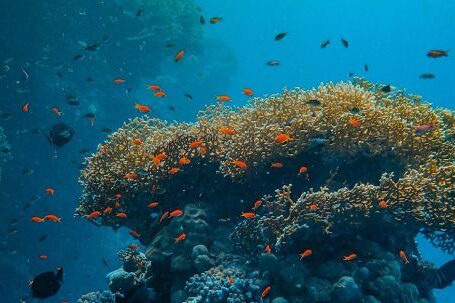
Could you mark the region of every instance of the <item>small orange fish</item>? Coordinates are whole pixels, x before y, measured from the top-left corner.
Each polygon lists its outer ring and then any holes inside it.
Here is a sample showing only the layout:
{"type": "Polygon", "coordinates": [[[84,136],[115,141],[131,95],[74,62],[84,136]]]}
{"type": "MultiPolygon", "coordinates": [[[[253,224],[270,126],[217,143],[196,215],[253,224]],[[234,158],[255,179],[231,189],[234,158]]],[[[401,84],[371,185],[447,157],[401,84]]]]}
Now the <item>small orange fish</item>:
{"type": "Polygon", "coordinates": [[[359,127],[361,126],[361,122],[358,120],[354,118],[350,118],[348,121],[348,123],[354,127],[359,127]]]}
{"type": "Polygon", "coordinates": [[[268,254],[272,253],[271,252],[271,246],[268,244],[266,244],[264,251],[268,254]]]}
{"type": "Polygon", "coordinates": [[[118,193],[114,195],[115,199],[119,199],[123,196],[119,193],[118,193]]]}
{"type": "Polygon", "coordinates": [[[281,143],[285,143],[291,140],[292,140],[292,139],[289,134],[282,134],[284,133],[277,135],[274,140],[276,141],[274,142],[281,143]]]}
{"type": "Polygon", "coordinates": [[[194,141],[190,143],[189,142],[189,147],[193,148],[201,146],[203,143],[201,140],[196,140],[194,141]]]}
{"type": "Polygon", "coordinates": [[[121,205],[119,201],[116,201],[114,205],[115,208],[119,208],[121,205]]]}
{"type": "Polygon", "coordinates": [[[183,211],[179,209],[177,209],[173,210],[173,211],[169,213],[169,218],[178,217],[183,215],[184,213],[183,211]]]}
{"type": "Polygon", "coordinates": [[[139,246],[137,244],[133,243],[128,246],[128,247],[133,250],[138,250],[139,248],[139,246]]]}
{"type": "Polygon", "coordinates": [[[207,148],[205,147],[199,147],[198,152],[200,156],[205,156],[206,152],[207,152],[207,148]]]}
{"type": "Polygon", "coordinates": [[[105,145],[103,145],[99,148],[105,153],[108,151],[108,147],[105,145]]]}
{"type": "Polygon", "coordinates": [[[312,204],[309,206],[310,210],[315,211],[319,208],[318,207],[316,204],[312,204]]]}
{"type": "Polygon", "coordinates": [[[186,165],[190,164],[191,160],[190,162],[190,159],[184,156],[182,157],[178,160],[178,164],[182,165],[186,165]]]}
{"type": "Polygon", "coordinates": [[[403,250],[400,250],[399,255],[403,261],[405,263],[403,264],[408,264],[409,262],[409,261],[406,254],[403,250]]]}
{"type": "Polygon", "coordinates": [[[129,232],[132,236],[136,238],[140,238],[140,234],[135,230],[130,230],[129,232]]]}
{"type": "Polygon", "coordinates": [[[303,252],[299,254],[300,258],[301,261],[304,258],[309,257],[313,253],[311,249],[307,249],[303,251],[301,251],[303,252]]]}
{"type": "Polygon", "coordinates": [[[130,172],[126,174],[125,173],[124,178],[125,178],[129,180],[135,180],[139,177],[138,176],[137,174],[133,172],[130,172]]]}
{"type": "Polygon", "coordinates": [[[244,217],[246,219],[251,219],[255,218],[255,213],[253,212],[242,212],[240,216],[240,217],[244,217]]]}
{"type": "Polygon", "coordinates": [[[230,284],[234,283],[235,281],[233,277],[228,277],[227,279],[230,284]]]}
{"type": "Polygon", "coordinates": [[[175,63],[176,62],[180,61],[184,56],[184,52],[185,54],[184,50],[179,50],[175,56],[174,59],[175,63]]]}
{"type": "Polygon", "coordinates": [[[217,96],[216,99],[216,100],[221,101],[229,102],[232,101],[231,97],[230,97],[226,95],[219,95],[221,96],[217,96]]]}
{"type": "Polygon", "coordinates": [[[29,106],[30,104],[29,103],[25,103],[21,108],[22,112],[28,112],[29,110],[29,106]]]}
{"type": "Polygon", "coordinates": [[[434,129],[435,129],[436,126],[434,124],[428,123],[430,124],[425,124],[417,126],[413,129],[415,129],[415,133],[419,135],[427,133],[434,129]]]}
{"type": "Polygon", "coordinates": [[[158,206],[160,204],[157,202],[149,202],[147,205],[148,207],[153,208],[158,206]]]}
{"type": "Polygon", "coordinates": [[[299,170],[299,171],[298,175],[307,173],[308,172],[308,168],[306,166],[302,166],[299,170]]]}
{"type": "Polygon", "coordinates": [[[382,208],[387,208],[389,207],[388,203],[384,200],[381,200],[378,204],[379,207],[382,208]]]}
{"type": "Polygon", "coordinates": [[[123,218],[127,218],[127,214],[124,212],[120,212],[116,214],[116,217],[123,218]]]}
{"type": "Polygon", "coordinates": [[[138,139],[133,139],[132,142],[134,145],[141,145],[143,143],[142,140],[138,139]]]}
{"type": "Polygon", "coordinates": [[[262,290],[261,295],[261,300],[267,296],[270,292],[271,290],[271,286],[267,286],[262,290]]]}
{"type": "Polygon", "coordinates": [[[126,80],[122,78],[117,78],[113,79],[113,82],[117,84],[120,84],[126,82],[126,80]]]}
{"type": "Polygon", "coordinates": [[[350,254],[349,254],[343,257],[343,260],[346,261],[351,261],[357,258],[357,254],[356,253],[352,253],[350,254]]]}
{"type": "Polygon", "coordinates": [[[253,90],[249,88],[244,88],[243,90],[243,94],[245,94],[247,96],[253,96],[254,94],[253,90]]]}
{"type": "Polygon", "coordinates": [[[93,211],[89,214],[88,214],[84,216],[88,219],[95,219],[101,215],[101,212],[99,211],[93,211]]]}
{"type": "Polygon", "coordinates": [[[427,52],[427,56],[433,58],[437,58],[445,56],[446,58],[448,55],[448,51],[446,50],[429,50],[431,51],[427,52]]]}
{"type": "Polygon", "coordinates": [[[54,222],[55,222],[61,223],[61,218],[57,216],[52,214],[49,214],[43,217],[45,218],[42,219],[48,220],[54,222]]]}
{"type": "Polygon", "coordinates": [[[157,97],[162,98],[166,96],[166,93],[163,91],[156,91],[155,93],[154,91],[154,96],[157,97]]]}
{"type": "Polygon", "coordinates": [[[284,167],[283,163],[279,162],[275,162],[271,163],[270,167],[275,168],[280,168],[284,167]]]}
{"type": "Polygon", "coordinates": [[[51,187],[45,189],[46,194],[51,195],[53,196],[55,193],[55,189],[54,189],[51,187]]]}
{"type": "Polygon", "coordinates": [[[180,170],[180,168],[176,167],[172,167],[172,168],[168,170],[168,174],[172,175],[178,173],[180,170]]]}
{"type": "Polygon", "coordinates": [[[181,233],[180,235],[175,238],[173,239],[175,239],[175,243],[181,242],[181,241],[185,240],[187,235],[185,234],[187,233],[181,233]]]}
{"type": "Polygon", "coordinates": [[[103,210],[103,214],[110,214],[112,212],[113,208],[111,207],[107,207],[103,210]]]}
{"type": "Polygon", "coordinates": [[[153,85],[148,85],[148,89],[150,89],[156,91],[160,91],[161,89],[162,88],[158,85],[155,85],[151,84],[153,85]]]}
{"type": "Polygon", "coordinates": [[[39,258],[41,260],[47,260],[48,258],[48,256],[46,255],[40,255],[39,258]]]}
{"type": "Polygon", "coordinates": [[[220,129],[219,129],[221,133],[228,135],[232,135],[236,132],[232,129],[227,127],[222,127],[224,126],[220,127],[220,129]]]}
{"type": "Polygon", "coordinates": [[[262,200],[257,200],[257,202],[256,200],[252,209],[255,210],[261,206],[262,204],[262,200]]]}
{"type": "Polygon", "coordinates": [[[57,115],[57,116],[61,116],[63,113],[58,107],[54,107],[50,110],[53,110],[51,111],[57,115]]]}
{"type": "Polygon", "coordinates": [[[165,213],[164,211],[160,218],[160,222],[159,220],[160,224],[164,219],[168,217],[170,212],[169,211],[165,211],[165,213]]]}
{"type": "Polygon", "coordinates": [[[135,107],[139,112],[143,113],[147,113],[151,111],[150,107],[146,105],[140,104],[136,104],[135,107]]]}
{"type": "Polygon", "coordinates": [[[247,168],[247,166],[246,162],[239,160],[233,160],[231,163],[240,168],[245,169],[247,168]]]}
{"type": "Polygon", "coordinates": [[[210,24],[215,24],[219,22],[224,18],[221,17],[213,17],[209,19],[210,24]]]}
{"type": "Polygon", "coordinates": [[[37,223],[41,223],[45,222],[45,219],[37,216],[32,216],[30,219],[31,221],[37,223]]]}
{"type": "Polygon", "coordinates": [[[159,164],[168,156],[164,153],[160,153],[156,155],[155,155],[152,160],[155,165],[158,166],[159,166],[159,164]]]}

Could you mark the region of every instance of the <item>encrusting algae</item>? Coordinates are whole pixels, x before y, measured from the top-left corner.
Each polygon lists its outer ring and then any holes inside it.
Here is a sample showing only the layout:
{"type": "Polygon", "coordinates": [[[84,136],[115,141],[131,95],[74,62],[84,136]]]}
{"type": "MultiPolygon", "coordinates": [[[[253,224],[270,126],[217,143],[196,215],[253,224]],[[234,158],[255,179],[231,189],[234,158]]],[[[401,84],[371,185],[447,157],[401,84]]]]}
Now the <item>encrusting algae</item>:
{"type": "MultiPolygon", "coordinates": [[[[147,117],[133,119],[111,135],[87,161],[80,178],[84,191],[76,214],[84,217],[95,211],[114,209],[92,220],[96,223],[117,227],[121,225],[137,228],[140,220],[152,220],[142,214],[151,198],[144,198],[143,205],[138,205],[145,193],[155,194],[161,188],[172,187],[174,191],[167,191],[167,201],[179,201],[176,188],[185,189],[185,181],[196,183],[199,176],[224,176],[229,184],[252,184],[267,175],[292,166],[292,174],[311,185],[321,187],[317,191],[309,188],[296,200],[290,198],[290,186],[277,191],[277,198],[266,196],[253,221],[245,219],[233,232],[232,237],[240,242],[280,244],[307,225],[314,225],[326,235],[335,230],[357,230],[370,219],[386,226],[390,220],[423,233],[438,246],[449,252],[454,252],[455,230],[454,176],[454,129],[455,117],[452,111],[432,108],[419,97],[397,90],[387,94],[380,90],[380,86],[360,79],[353,83],[326,84],[312,90],[293,89],[263,98],[253,98],[249,105],[235,109],[219,104],[211,106],[201,112],[195,123],[168,123],[147,117]],[[321,181],[328,168],[322,165],[343,159],[353,164],[358,157],[373,159],[381,164],[377,180],[358,180],[357,184],[339,184],[321,181]],[[127,218],[118,218],[117,213],[136,214],[127,218]],[[306,164],[314,156],[323,161],[306,164]],[[288,140],[276,140],[277,136],[287,136],[288,140]],[[262,230],[261,236],[252,233],[262,230]],[[388,214],[381,219],[378,214],[388,214]],[[298,172],[304,166],[304,172],[298,172]]],[[[337,174],[342,175],[354,172],[337,168],[329,180],[337,174]]],[[[179,205],[167,204],[167,209],[173,209],[179,205]]],[[[219,193],[229,191],[220,187],[219,193]]]]}

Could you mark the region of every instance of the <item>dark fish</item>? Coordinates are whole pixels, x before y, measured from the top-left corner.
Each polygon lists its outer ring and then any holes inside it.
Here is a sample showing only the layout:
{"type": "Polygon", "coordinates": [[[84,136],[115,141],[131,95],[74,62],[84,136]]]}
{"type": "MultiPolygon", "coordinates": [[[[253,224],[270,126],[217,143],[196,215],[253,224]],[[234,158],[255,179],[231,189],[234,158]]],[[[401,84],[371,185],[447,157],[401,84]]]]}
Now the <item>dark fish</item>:
{"type": "Polygon", "coordinates": [[[87,113],[84,115],[84,118],[91,119],[97,118],[96,117],[94,113],[89,113],[91,112],[87,113]]]}
{"type": "Polygon", "coordinates": [[[87,77],[86,80],[86,82],[94,82],[94,79],[91,77],[87,77]]]}
{"type": "Polygon", "coordinates": [[[320,46],[321,48],[325,48],[330,44],[330,40],[326,40],[322,42],[320,46]]]}
{"type": "Polygon", "coordinates": [[[359,114],[360,113],[360,109],[358,107],[354,107],[349,110],[352,114],[359,114]]]}
{"type": "Polygon", "coordinates": [[[75,132],[72,128],[67,125],[63,123],[60,123],[53,125],[48,134],[46,135],[50,143],[57,148],[61,148],[71,140],[75,132]]]}
{"type": "Polygon", "coordinates": [[[441,266],[440,268],[435,271],[433,279],[434,281],[434,288],[439,289],[443,289],[450,285],[455,279],[455,259],[454,259],[450,261],[441,266]]]}
{"type": "Polygon", "coordinates": [[[353,72],[349,72],[348,75],[350,77],[354,77],[354,73],[353,72]]]}
{"type": "Polygon", "coordinates": [[[285,36],[286,38],[287,33],[283,32],[278,34],[277,34],[274,39],[275,41],[279,41],[283,39],[285,36]]]}
{"type": "Polygon", "coordinates": [[[319,100],[315,99],[310,99],[312,100],[307,100],[306,103],[307,105],[315,107],[316,106],[320,106],[321,104],[321,102],[319,100]]]}
{"type": "Polygon", "coordinates": [[[364,71],[367,72],[369,71],[369,66],[366,64],[364,64],[364,71]]]}
{"type": "Polygon", "coordinates": [[[79,54],[75,54],[77,55],[73,56],[73,60],[76,61],[80,61],[84,59],[85,57],[86,56],[79,54]]]}
{"type": "Polygon", "coordinates": [[[12,116],[12,114],[8,112],[1,112],[0,115],[0,119],[4,121],[5,121],[9,120],[12,116]]]}
{"type": "Polygon", "coordinates": [[[100,47],[98,44],[94,44],[90,45],[87,45],[85,48],[85,50],[90,51],[98,51],[100,47]]]}
{"type": "Polygon", "coordinates": [[[9,227],[7,233],[9,234],[13,234],[17,233],[18,230],[17,229],[13,227],[9,227]]]}
{"type": "Polygon", "coordinates": [[[348,48],[349,47],[349,43],[346,39],[342,38],[340,40],[342,44],[345,48],[348,48]]]}
{"type": "Polygon", "coordinates": [[[174,111],[175,111],[176,108],[174,106],[170,105],[169,108],[169,110],[174,111]]]}
{"type": "Polygon", "coordinates": [[[427,56],[431,58],[435,58],[446,57],[448,56],[448,51],[446,50],[429,50],[431,51],[427,52],[427,56]]]}
{"type": "Polygon", "coordinates": [[[170,43],[166,43],[165,46],[167,48],[171,48],[175,46],[175,44],[168,42],[170,43]]]}
{"type": "Polygon", "coordinates": [[[62,76],[64,75],[60,72],[57,72],[57,76],[60,78],[64,77],[62,76]]]}
{"type": "Polygon", "coordinates": [[[206,23],[205,18],[201,15],[199,19],[199,21],[201,25],[205,25],[206,23]]]}
{"type": "Polygon", "coordinates": [[[268,61],[266,64],[269,66],[279,66],[280,64],[280,62],[275,60],[270,60],[272,61],[268,61]]]}
{"type": "Polygon", "coordinates": [[[5,146],[1,146],[3,147],[0,147],[0,152],[6,154],[6,153],[10,153],[11,151],[11,149],[5,146]]]}
{"type": "Polygon", "coordinates": [[[45,234],[43,235],[38,238],[38,242],[42,242],[46,240],[48,236],[48,234],[45,234]]]}
{"type": "Polygon", "coordinates": [[[110,128],[104,127],[103,129],[102,127],[100,131],[104,133],[108,133],[112,132],[112,129],[110,128]]]}
{"type": "Polygon", "coordinates": [[[46,272],[42,273],[37,276],[30,282],[31,284],[32,297],[36,298],[43,299],[50,297],[56,294],[59,290],[63,281],[63,268],[58,267],[55,272],[49,271],[51,272],[46,272]]]}
{"type": "Polygon", "coordinates": [[[88,153],[90,150],[91,149],[86,148],[82,148],[84,149],[79,150],[79,154],[82,154],[80,155],[88,153]]]}
{"type": "Polygon", "coordinates": [[[70,94],[66,96],[67,103],[72,106],[76,106],[80,105],[80,102],[79,102],[77,97],[70,94]]]}
{"type": "Polygon", "coordinates": [[[381,90],[382,92],[389,93],[392,91],[392,86],[390,85],[386,85],[382,87],[381,90]]]}
{"type": "Polygon", "coordinates": [[[102,262],[104,265],[104,266],[108,267],[109,266],[107,260],[104,258],[103,257],[102,262]]]}
{"type": "Polygon", "coordinates": [[[191,94],[185,93],[184,92],[184,96],[189,100],[193,100],[193,98],[191,94]]]}
{"type": "Polygon", "coordinates": [[[31,168],[24,168],[22,171],[22,175],[28,176],[32,174],[33,174],[34,170],[31,168]]]}
{"type": "Polygon", "coordinates": [[[136,13],[136,17],[140,17],[142,14],[143,10],[141,9],[139,9],[136,13]]]}
{"type": "Polygon", "coordinates": [[[426,73],[422,74],[418,77],[421,79],[434,79],[435,77],[435,75],[430,73],[426,73]]]}

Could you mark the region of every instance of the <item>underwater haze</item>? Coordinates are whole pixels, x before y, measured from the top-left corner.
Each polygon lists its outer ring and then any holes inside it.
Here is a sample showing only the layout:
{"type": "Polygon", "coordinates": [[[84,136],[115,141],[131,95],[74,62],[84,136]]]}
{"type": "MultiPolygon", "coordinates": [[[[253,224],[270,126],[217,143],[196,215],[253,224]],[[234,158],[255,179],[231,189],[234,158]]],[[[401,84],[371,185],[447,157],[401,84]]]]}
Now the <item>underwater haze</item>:
{"type": "Polygon", "coordinates": [[[101,303],[268,303],[452,303],[455,295],[455,117],[455,59],[455,2],[436,0],[369,1],[353,0],[228,0],[78,0],[60,1],[0,0],[0,302],[101,303]]]}

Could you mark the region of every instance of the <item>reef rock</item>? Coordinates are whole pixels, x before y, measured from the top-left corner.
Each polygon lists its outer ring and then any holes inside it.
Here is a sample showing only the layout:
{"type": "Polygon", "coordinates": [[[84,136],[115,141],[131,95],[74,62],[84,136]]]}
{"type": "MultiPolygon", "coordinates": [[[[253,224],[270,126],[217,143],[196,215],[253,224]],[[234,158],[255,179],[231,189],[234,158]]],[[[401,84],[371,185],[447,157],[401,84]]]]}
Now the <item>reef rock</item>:
{"type": "Polygon", "coordinates": [[[361,302],[362,298],[362,294],[360,289],[352,277],[348,276],[342,276],[338,281],[338,282],[333,285],[332,299],[334,302],[345,303],[356,303],[361,302]]]}

